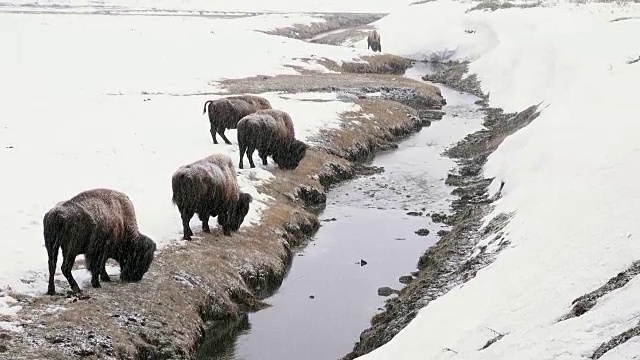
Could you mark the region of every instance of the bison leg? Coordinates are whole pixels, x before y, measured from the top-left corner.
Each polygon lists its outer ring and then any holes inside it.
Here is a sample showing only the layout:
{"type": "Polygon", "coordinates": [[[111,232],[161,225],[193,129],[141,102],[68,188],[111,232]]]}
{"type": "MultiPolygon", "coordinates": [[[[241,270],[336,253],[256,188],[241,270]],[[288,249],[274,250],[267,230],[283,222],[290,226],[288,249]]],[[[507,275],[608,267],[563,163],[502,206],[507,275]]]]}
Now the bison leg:
{"type": "Polygon", "coordinates": [[[230,140],[228,140],[228,139],[224,133],[225,132],[225,128],[223,127],[218,127],[218,131],[217,129],[218,134],[219,134],[226,144],[230,145],[232,144],[230,140]]]}
{"type": "Polygon", "coordinates": [[[216,124],[215,126],[212,122],[210,125],[210,133],[212,137],[213,141],[214,144],[218,144],[218,142],[216,136],[216,124]]]}
{"type": "Polygon", "coordinates": [[[258,154],[262,161],[262,163],[265,167],[267,164],[267,156],[262,154],[259,152],[258,154]]]}
{"type": "Polygon", "coordinates": [[[52,249],[47,248],[48,252],[48,257],[49,277],[49,281],[47,295],[55,295],[55,287],[54,280],[55,270],[57,266],[57,261],[59,250],[55,245],[52,249]]]}
{"type": "Polygon", "coordinates": [[[229,215],[224,211],[223,211],[218,214],[218,222],[221,226],[223,231],[224,236],[231,236],[231,232],[228,225],[229,219],[229,215]]]}
{"type": "Polygon", "coordinates": [[[250,165],[251,168],[255,168],[255,163],[254,165],[253,159],[252,157],[255,150],[255,148],[249,147],[247,150],[247,157],[249,161],[250,165]]]}
{"type": "Polygon", "coordinates": [[[206,233],[210,233],[211,231],[208,223],[209,217],[210,216],[206,213],[199,213],[198,216],[202,223],[202,231],[206,233]]]}
{"type": "Polygon", "coordinates": [[[239,145],[240,151],[239,169],[243,169],[243,158],[247,149],[247,147],[243,145],[239,145]]]}
{"type": "Polygon", "coordinates": [[[80,293],[81,290],[72,275],[72,268],[77,254],[73,254],[69,251],[63,251],[63,262],[61,268],[63,274],[69,283],[72,293],[80,293]]]}
{"type": "Polygon", "coordinates": [[[186,240],[192,240],[191,236],[193,236],[193,233],[190,227],[189,223],[194,214],[195,213],[190,211],[184,210],[181,211],[181,216],[183,224],[183,239],[186,240]]]}
{"type": "Polygon", "coordinates": [[[106,271],[104,264],[100,272],[100,280],[104,282],[110,282],[111,280],[109,276],[106,271]]]}
{"type": "Polygon", "coordinates": [[[103,271],[107,259],[106,248],[107,244],[115,242],[109,239],[105,236],[101,236],[97,234],[93,234],[90,248],[85,255],[86,265],[91,274],[91,285],[95,288],[100,288],[101,286],[99,279],[103,271]]]}

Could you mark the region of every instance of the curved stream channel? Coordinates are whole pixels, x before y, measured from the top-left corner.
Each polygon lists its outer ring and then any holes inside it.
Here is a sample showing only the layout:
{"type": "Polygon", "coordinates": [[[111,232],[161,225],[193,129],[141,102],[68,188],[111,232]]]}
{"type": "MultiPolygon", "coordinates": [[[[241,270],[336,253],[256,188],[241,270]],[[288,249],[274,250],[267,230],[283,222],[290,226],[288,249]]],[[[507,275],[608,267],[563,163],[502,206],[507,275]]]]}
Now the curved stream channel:
{"type": "MultiPolygon", "coordinates": [[[[338,359],[350,352],[361,332],[368,327],[371,317],[383,307],[385,298],[378,295],[378,287],[402,288],[398,278],[415,271],[418,257],[439,239],[436,234],[444,225],[433,223],[426,214],[436,212],[449,213],[449,204],[453,198],[450,187],[444,184],[447,174],[456,164],[452,160],[441,155],[444,150],[470,133],[481,129],[482,116],[474,102],[476,97],[438,85],[448,103],[443,109],[447,114],[440,120],[399,144],[399,149],[375,157],[372,165],[384,167],[385,171],[380,174],[360,177],[336,187],[329,192],[326,207],[321,215],[322,226],[311,242],[297,253],[288,274],[279,290],[265,301],[273,306],[247,316],[232,327],[222,338],[206,339],[196,355],[198,359],[225,360],[293,359],[322,360],[338,359]],[[420,229],[430,230],[428,235],[420,236],[414,232],[420,229]],[[419,214],[408,215],[411,211],[419,214]]],[[[419,80],[428,70],[422,63],[407,71],[405,76],[419,80]]]]}

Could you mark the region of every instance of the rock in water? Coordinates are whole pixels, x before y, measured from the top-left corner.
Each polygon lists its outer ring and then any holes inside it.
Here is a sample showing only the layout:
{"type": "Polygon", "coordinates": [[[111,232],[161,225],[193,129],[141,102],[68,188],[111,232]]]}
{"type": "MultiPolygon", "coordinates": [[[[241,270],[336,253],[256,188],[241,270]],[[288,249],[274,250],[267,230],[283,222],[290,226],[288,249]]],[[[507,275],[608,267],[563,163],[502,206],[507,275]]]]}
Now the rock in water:
{"type": "Polygon", "coordinates": [[[422,228],[414,232],[419,236],[425,236],[429,235],[430,231],[427,229],[422,228]]]}
{"type": "Polygon", "coordinates": [[[389,287],[380,287],[377,292],[378,292],[378,295],[381,296],[385,297],[398,293],[398,291],[389,287]]]}
{"type": "Polygon", "coordinates": [[[399,282],[403,284],[407,284],[413,280],[413,277],[409,275],[404,275],[406,276],[402,276],[399,278],[399,282]]]}

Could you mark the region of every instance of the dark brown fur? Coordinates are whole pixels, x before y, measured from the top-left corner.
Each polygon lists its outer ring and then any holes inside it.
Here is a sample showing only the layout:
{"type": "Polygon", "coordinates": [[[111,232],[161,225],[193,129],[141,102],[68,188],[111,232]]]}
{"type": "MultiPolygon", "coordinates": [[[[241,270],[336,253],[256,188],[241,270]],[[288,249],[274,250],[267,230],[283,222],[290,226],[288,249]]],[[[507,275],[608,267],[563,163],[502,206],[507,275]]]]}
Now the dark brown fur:
{"type": "Polygon", "coordinates": [[[252,198],[249,194],[239,191],[235,170],[231,158],[222,154],[215,154],[179,168],[172,177],[173,203],[178,207],[183,223],[183,239],[190,240],[193,234],[188,223],[196,213],[202,222],[202,232],[210,232],[208,218],[217,216],[218,224],[222,227],[224,235],[230,236],[232,231],[237,231],[247,215],[252,198]]]}
{"type": "Polygon", "coordinates": [[[379,51],[377,52],[381,52],[381,41],[380,36],[376,29],[374,30],[369,33],[367,40],[368,45],[368,49],[372,49],[374,52],[379,51]]]}
{"type": "Polygon", "coordinates": [[[204,103],[203,115],[208,109],[208,113],[210,124],[210,131],[214,144],[218,144],[216,133],[218,133],[226,144],[232,144],[224,134],[226,129],[235,129],[239,120],[245,116],[262,109],[271,109],[272,107],[269,101],[262,97],[254,95],[240,95],[236,96],[231,96],[215,100],[209,100],[204,103]]]}
{"type": "Polygon", "coordinates": [[[280,168],[292,170],[296,168],[304,157],[308,146],[300,140],[295,139],[295,133],[293,123],[291,117],[284,111],[273,109],[260,110],[241,119],[238,123],[238,142],[240,153],[239,169],[243,169],[243,158],[246,152],[251,168],[255,167],[252,156],[254,151],[258,149],[258,154],[262,161],[263,165],[267,165],[267,157],[271,155],[274,161],[280,168]]]}
{"type": "Polygon", "coordinates": [[[113,258],[120,264],[121,272],[120,278],[124,281],[140,281],[153,260],[156,244],[149,238],[139,232],[133,204],[125,194],[115,190],[105,189],[94,189],[85,191],[66,201],[60,202],[45,214],[43,219],[44,237],[49,260],[49,279],[48,294],[55,295],[54,275],[57,264],[58,251],[61,247],[63,255],[62,273],[69,282],[72,292],[76,293],[81,291],[71,272],[76,256],[81,254],[85,255],[87,268],[92,274],[92,287],[100,287],[99,279],[103,281],[111,281],[105,270],[105,264],[108,258],[113,258]]]}

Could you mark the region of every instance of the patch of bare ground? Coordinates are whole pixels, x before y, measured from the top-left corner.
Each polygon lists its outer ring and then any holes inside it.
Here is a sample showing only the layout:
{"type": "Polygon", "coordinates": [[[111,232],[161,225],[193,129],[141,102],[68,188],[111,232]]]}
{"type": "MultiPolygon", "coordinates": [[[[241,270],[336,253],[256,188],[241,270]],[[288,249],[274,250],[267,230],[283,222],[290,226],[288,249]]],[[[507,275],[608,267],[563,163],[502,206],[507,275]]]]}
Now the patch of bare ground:
{"type": "MultiPolygon", "coordinates": [[[[416,277],[404,287],[396,297],[388,300],[383,311],[372,318],[370,327],[363,332],[353,350],[342,359],[350,360],[370,352],[388,342],[416,316],[419,310],[457,285],[472,279],[480,269],[492,262],[498,252],[509,244],[503,237],[501,231],[509,219],[511,214],[502,214],[493,219],[489,225],[481,231],[482,220],[493,208],[492,202],[500,196],[489,197],[487,189],[493,179],[483,177],[481,170],[488,157],[506,137],[526,126],[538,116],[538,106],[533,106],[519,113],[505,114],[499,109],[484,107],[485,116],[484,123],[485,129],[470,135],[446,151],[446,155],[456,160],[459,166],[457,170],[448,176],[447,183],[456,187],[454,193],[458,198],[452,202],[452,216],[443,216],[443,220],[452,230],[439,233],[441,239],[420,257],[417,265],[418,271],[412,274],[416,277]],[[493,242],[498,241],[497,250],[490,253],[485,246],[477,248],[478,241],[494,235],[493,242]]],[[[443,70],[448,76],[443,78],[445,85],[452,87],[465,83],[476,88],[466,88],[467,92],[478,93],[487,98],[481,91],[478,83],[463,80],[466,71],[460,71],[462,64],[454,64],[454,70],[443,70]]],[[[488,338],[485,348],[491,345],[505,335],[495,332],[499,335],[488,338]]]]}
{"type": "Polygon", "coordinates": [[[501,9],[518,8],[530,8],[543,6],[542,1],[534,1],[523,3],[513,3],[508,1],[494,0],[482,0],[476,5],[468,10],[467,12],[480,10],[485,11],[496,11],[501,9]]]}
{"type": "Polygon", "coordinates": [[[615,336],[608,341],[601,344],[594,352],[590,358],[595,360],[598,359],[613,349],[622,344],[626,342],[632,338],[640,335],[640,324],[639,324],[615,336]]]}
{"type": "MultiPolygon", "coordinates": [[[[268,306],[261,300],[272,294],[280,285],[291,262],[291,248],[301,244],[319,228],[319,222],[314,212],[326,202],[326,191],[331,184],[354,177],[365,166],[358,163],[371,157],[375,152],[393,147],[395,142],[423,128],[418,110],[440,107],[443,101],[438,89],[432,86],[383,75],[321,75],[245,79],[226,82],[231,92],[246,93],[278,90],[292,93],[304,91],[338,91],[337,86],[344,86],[344,101],[353,101],[361,106],[361,111],[342,114],[343,126],[339,129],[325,130],[315,140],[315,144],[295,171],[274,170],[275,179],[259,188],[259,192],[267,194],[272,198],[260,224],[245,228],[227,238],[214,228],[212,234],[199,234],[203,238],[170,247],[159,252],[149,271],[140,283],[123,284],[115,277],[112,283],[104,283],[101,289],[85,289],[86,298],[59,296],[23,297],[19,299],[23,308],[18,319],[24,331],[20,333],[0,332],[7,351],[0,353],[0,359],[20,360],[25,359],[192,359],[207,332],[207,346],[213,346],[229,332],[248,313],[268,306]],[[382,90],[388,98],[367,98],[367,92],[382,90]]],[[[69,289],[65,281],[57,284],[59,292],[69,289]]]]}
{"type": "Polygon", "coordinates": [[[388,54],[381,55],[367,56],[362,57],[363,62],[344,62],[341,67],[342,72],[347,73],[367,73],[380,74],[403,75],[407,69],[413,65],[413,61],[400,56],[388,54]]]}
{"type": "Polygon", "coordinates": [[[468,74],[468,62],[461,62],[459,63],[455,63],[439,64],[437,71],[432,74],[426,75],[422,77],[423,80],[435,83],[442,83],[456,90],[472,94],[480,98],[479,103],[485,105],[490,94],[484,94],[481,89],[479,80],[475,74],[468,74]]]}
{"type": "Polygon", "coordinates": [[[602,286],[595,290],[579,297],[572,301],[572,307],[569,313],[559,319],[560,322],[574,317],[578,317],[586,313],[597,304],[598,299],[611,292],[624,286],[636,276],[640,273],[640,261],[635,261],[624,271],[619,273],[602,286]]]}
{"type": "Polygon", "coordinates": [[[367,38],[368,34],[374,27],[369,25],[364,25],[356,28],[352,28],[321,34],[306,41],[313,43],[330,45],[337,46],[348,46],[353,47],[353,43],[367,38]]]}
{"type": "Polygon", "coordinates": [[[344,29],[351,29],[366,25],[376,21],[387,15],[387,14],[344,13],[337,13],[325,14],[313,13],[314,16],[322,17],[323,21],[319,21],[308,24],[295,24],[289,27],[278,28],[270,31],[266,31],[267,34],[282,36],[302,40],[308,40],[326,33],[344,29]]]}
{"type": "MultiPolygon", "coordinates": [[[[232,93],[247,93],[280,92],[292,93],[307,92],[336,92],[358,98],[363,98],[372,93],[380,93],[381,99],[397,101],[422,112],[427,110],[440,109],[446,102],[438,88],[430,84],[409,79],[402,76],[372,73],[323,73],[307,71],[297,75],[258,76],[241,79],[225,80],[219,83],[232,93]]],[[[382,60],[370,60],[379,64],[388,63],[395,64],[398,59],[384,55],[377,55],[370,58],[380,57],[382,60]]],[[[324,65],[331,70],[342,70],[335,62],[325,59],[312,60],[324,65]]],[[[376,65],[378,69],[382,71],[384,65],[376,65]]]]}

